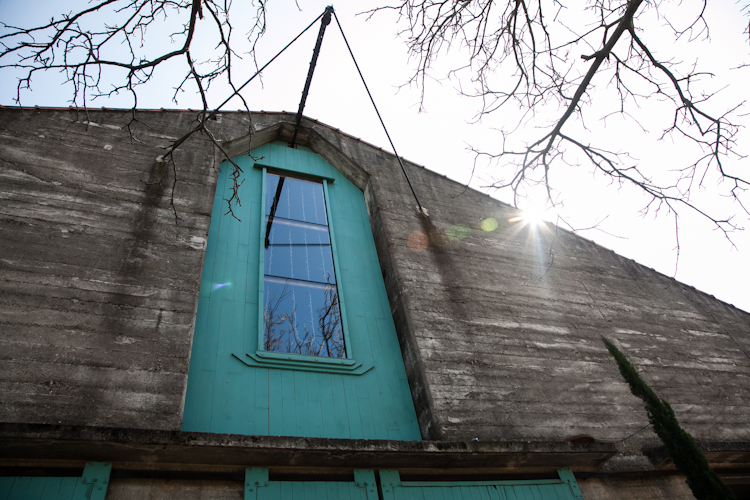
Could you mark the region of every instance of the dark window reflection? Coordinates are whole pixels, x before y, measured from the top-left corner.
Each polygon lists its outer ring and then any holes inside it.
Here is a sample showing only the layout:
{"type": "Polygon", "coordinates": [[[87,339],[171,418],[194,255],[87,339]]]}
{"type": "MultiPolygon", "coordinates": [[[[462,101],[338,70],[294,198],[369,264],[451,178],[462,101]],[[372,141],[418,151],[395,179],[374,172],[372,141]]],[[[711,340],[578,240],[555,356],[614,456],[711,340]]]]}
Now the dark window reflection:
{"type": "Polygon", "coordinates": [[[264,281],[264,350],[279,352],[328,357],[346,357],[327,220],[322,184],[268,173],[266,179],[264,281]]]}

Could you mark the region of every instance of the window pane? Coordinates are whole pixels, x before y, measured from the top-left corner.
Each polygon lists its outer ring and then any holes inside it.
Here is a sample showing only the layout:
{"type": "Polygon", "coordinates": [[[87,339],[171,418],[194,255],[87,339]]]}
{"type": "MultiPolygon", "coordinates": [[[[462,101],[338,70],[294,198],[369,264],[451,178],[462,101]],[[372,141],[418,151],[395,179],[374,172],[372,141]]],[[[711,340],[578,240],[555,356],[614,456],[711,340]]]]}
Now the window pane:
{"type": "MultiPolygon", "coordinates": [[[[269,243],[276,245],[281,244],[330,245],[329,232],[327,226],[323,226],[280,218],[274,218],[271,228],[269,239],[269,243]]],[[[265,217],[266,225],[270,217],[265,217]]]]}
{"type": "Polygon", "coordinates": [[[278,201],[274,216],[289,219],[323,225],[327,225],[324,197],[322,184],[289,177],[281,177],[275,174],[268,173],[266,180],[266,200],[265,215],[270,215],[275,200],[278,194],[278,201]],[[282,182],[282,188],[279,194],[278,186],[282,182]]]}
{"type": "Polygon", "coordinates": [[[265,251],[264,274],[280,277],[335,284],[332,255],[329,236],[327,227],[282,219],[274,219],[271,229],[268,246],[265,251]]]}
{"type": "Polygon", "coordinates": [[[336,285],[304,282],[267,276],[264,279],[264,344],[263,349],[267,351],[339,358],[346,356],[339,307],[336,285]]]}

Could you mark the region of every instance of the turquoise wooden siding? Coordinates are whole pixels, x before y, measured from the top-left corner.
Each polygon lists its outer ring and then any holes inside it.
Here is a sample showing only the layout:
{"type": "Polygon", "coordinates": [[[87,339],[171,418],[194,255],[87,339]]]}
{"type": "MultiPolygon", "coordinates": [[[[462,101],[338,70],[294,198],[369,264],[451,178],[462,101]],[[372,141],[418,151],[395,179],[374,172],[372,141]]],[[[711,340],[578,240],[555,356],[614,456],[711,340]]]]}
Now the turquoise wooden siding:
{"type": "Polygon", "coordinates": [[[379,471],[382,491],[382,500],[522,500],[584,500],[572,472],[568,469],[558,469],[559,479],[539,480],[497,481],[415,482],[401,481],[398,471],[392,470],[379,471]]]}
{"type": "Polygon", "coordinates": [[[29,476],[17,477],[0,477],[0,500],[104,500],[108,486],[111,464],[95,463],[88,463],[85,468],[82,477],[33,477],[29,476]]]}
{"type": "Polygon", "coordinates": [[[370,227],[362,192],[319,156],[309,151],[288,148],[285,143],[271,143],[252,151],[257,163],[245,154],[235,159],[244,171],[240,193],[242,206],[232,207],[241,222],[226,214],[226,199],[230,198],[232,182],[227,164],[221,164],[207,246],[193,344],[182,430],[203,432],[314,437],[419,440],[420,434],[370,227]],[[317,363],[302,360],[265,360],[258,355],[259,281],[263,268],[260,237],[262,205],[262,170],[254,167],[256,163],[267,167],[328,178],[328,205],[331,215],[330,223],[337,247],[336,262],[342,305],[346,310],[347,354],[353,367],[325,368],[324,357],[317,363]]]}
{"type": "Polygon", "coordinates": [[[397,470],[380,470],[381,497],[378,493],[374,472],[370,470],[354,470],[354,482],[312,481],[269,481],[267,468],[248,468],[246,471],[244,500],[584,500],[572,472],[568,469],[558,469],[559,479],[504,481],[421,481],[417,482],[401,481],[397,470]]]}
{"type": "Polygon", "coordinates": [[[268,469],[258,468],[248,468],[246,472],[244,500],[379,500],[374,472],[370,470],[355,470],[355,480],[351,482],[327,481],[268,481],[268,469]]]}

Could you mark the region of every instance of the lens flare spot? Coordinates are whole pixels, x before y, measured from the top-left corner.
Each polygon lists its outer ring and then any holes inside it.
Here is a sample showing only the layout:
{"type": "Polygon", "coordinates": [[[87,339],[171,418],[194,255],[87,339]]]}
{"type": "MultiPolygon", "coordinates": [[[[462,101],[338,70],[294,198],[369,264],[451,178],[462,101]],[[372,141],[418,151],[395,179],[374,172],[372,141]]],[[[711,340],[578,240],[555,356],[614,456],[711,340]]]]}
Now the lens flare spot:
{"type": "Polygon", "coordinates": [[[446,232],[446,237],[451,241],[459,241],[469,236],[470,232],[470,228],[464,225],[452,225],[446,232]]]}
{"type": "Polygon", "coordinates": [[[231,282],[225,282],[227,283],[215,284],[212,287],[213,290],[216,290],[224,287],[231,286],[231,282]]]}
{"type": "Polygon", "coordinates": [[[496,219],[492,218],[485,218],[481,223],[481,229],[486,232],[491,232],[497,229],[498,225],[498,223],[496,219]]]}
{"type": "Polygon", "coordinates": [[[422,232],[424,231],[414,230],[409,236],[407,241],[407,245],[411,250],[416,252],[420,252],[424,250],[428,247],[429,243],[429,239],[426,233],[422,232]]]}

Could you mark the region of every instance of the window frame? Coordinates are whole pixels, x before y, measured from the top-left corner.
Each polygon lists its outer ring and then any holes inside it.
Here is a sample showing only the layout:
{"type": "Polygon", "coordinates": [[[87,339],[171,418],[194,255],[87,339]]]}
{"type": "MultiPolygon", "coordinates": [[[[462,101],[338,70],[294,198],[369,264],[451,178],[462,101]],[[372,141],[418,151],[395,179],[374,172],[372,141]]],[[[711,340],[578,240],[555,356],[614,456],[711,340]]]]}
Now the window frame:
{"type": "MultiPolygon", "coordinates": [[[[351,344],[348,334],[348,326],[346,320],[346,309],[343,299],[343,285],[338,264],[338,258],[328,188],[329,178],[317,178],[310,176],[289,175],[289,172],[264,166],[262,170],[261,199],[261,212],[259,240],[259,280],[258,291],[259,303],[257,356],[265,358],[309,360],[313,358],[321,358],[332,361],[351,360],[351,344]],[[260,348],[264,343],[264,313],[265,259],[265,242],[267,226],[264,222],[267,191],[267,174],[272,174],[322,184],[327,225],[331,247],[335,283],[337,291],[346,356],[342,358],[334,358],[267,351],[260,348]]],[[[321,360],[312,362],[326,362],[321,360]]],[[[333,363],[337,364],[347,364],[345,363],[333,363]]],[[[333,179],[329,179],[332,184],[333,179]]]]}
{"type": "Polygon", "coordinates": [[[334,178],[309,174],[292,170],[282,169],[256,162],[252,168],[262,171],[261,189],[259,207],[256,216],[260,217],[258,240],[258,316],[255,346],[249,346],[243,357],[233,353],[234,357],[250,366],[263,366],[276,368],[358,375],[364,374],[372,368],[372,364],[365,365],[354,358],[354,347],[350,337],[350,329],[347,318],[344,286],[339,263],[335,236],[334,221],[330,200],[329,185],[334,183],[334,178]],[[346,355],[344,358],[334,358],[269,351],[263,350],[264,332],[263,314],[264,310],[264,283],[265,235],[266,227],[264,223],[268,173],[314,182],[322,184],[332,255],[346,355]]]}

